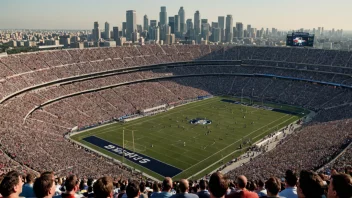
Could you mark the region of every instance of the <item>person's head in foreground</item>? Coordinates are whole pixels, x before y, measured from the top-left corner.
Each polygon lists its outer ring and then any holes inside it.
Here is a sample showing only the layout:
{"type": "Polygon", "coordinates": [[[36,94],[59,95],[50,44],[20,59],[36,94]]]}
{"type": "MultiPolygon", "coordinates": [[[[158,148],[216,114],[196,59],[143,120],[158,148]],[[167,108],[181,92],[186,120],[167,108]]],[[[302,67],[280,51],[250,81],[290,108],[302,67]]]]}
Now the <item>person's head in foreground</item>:
{"type": "Polygon", "coordinates": [[[308,171],[305,170],[301,171],[297,188],[297,193],[299,198],[322,198],[320,197],[324,194],[324,190],[323,185],[324,187],[323,181],[320,176],[316,173],[312,171],[308,171]]]}
{"type": "Polygon", "coordinates": [[[351,198],[352,196],[352,177],[346,174],[336,174],[332,176],[331,175],[330,185],[329,183],[328,192],[328,198],[351,198]]]}
{"type": "Polygon", "coordinates": [[[216,172],[212,174],[209,181],[208,189],[210,193],[210,197],[213,198],[220,198],[224,197],[227,191],[228,187],[228,182],[221,172],[216,172]]]}
{"type": "Polygon", "coordinates": [[[173,186],[173,182],[171,178],[169,177],[165,177],[162,184],[162,191],[166,192],[170,192],[173,186]]]}
{"type": "Polygon", "coordinates": [[[1,182],[0,187],[0,194],[5,198],[12,198],[19,197],[19,195],[22,191],[23,182],[22,180],[22,176],[16,171],[12,171],[6,174],[1,182]]]}
{"type": "Polygon", "coordinates": [[[101,177],[103,178],[99,178],[94,184],[93,187],[94,197],[99,198],[104,198],[113,197],[113,179],[110,177],[101,177]]]}
{"type": "Polygon", "coordinates": [[[48,174],[43,174],[45,175],[42,175],[38,178],[35,181],[33,187],[34,192],[37,198],[46,198],[53,197],[55,194],[56,188],[55,181],[52,176],[48,174]]]}
{"type": "Polygon", "coordinates": [[[126,189],[126,193],[128,198],[137,198],[140,196],[140,192],[139,183],[137,181],[133,181],[129,183],[126,189]]]}
{"type": "Polygon", "coordinates": [[[184,179],[181,179],[179,184],[179,188],[181,193],[185,193],[189,192],[189,184],[188,180],[184,179]]]}
{"type": "Polygon", "coordinates": [[[280,179],[279,179],[275,177],[272,177],[268,179],[265,183],[265,188],[267,191],[267,193],[268,197],[278,197],[278,195],[281,189],[281,183],[280,179]]]}

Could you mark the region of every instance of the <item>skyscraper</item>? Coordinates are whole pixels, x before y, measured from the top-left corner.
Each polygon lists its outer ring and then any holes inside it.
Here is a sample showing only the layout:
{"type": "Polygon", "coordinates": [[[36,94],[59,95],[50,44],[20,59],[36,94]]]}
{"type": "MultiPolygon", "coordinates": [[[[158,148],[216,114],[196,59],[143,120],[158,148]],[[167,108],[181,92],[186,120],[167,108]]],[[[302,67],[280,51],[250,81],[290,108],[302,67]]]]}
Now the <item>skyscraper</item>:
{"type": "Polygon", "coordinates": [[[156,27],[157,25],[157,20],[150,20],[150,27],[156,27]]]}
{"type": "Polygon", "coordinates": [[[179,15],[175,15],[174,18],[174,32],[176,33],[180,32],[180,19],[179,15]]]}
{"type": "Polygon", "coordinates": [[[232,15],[227,15],[226,20],[226,28],[225,32],[226,42],[232,42],[233,36],[233,20],[232,15]]]}
{"type": "Polygon", "coordinates": [[[134,10],[128,10],[126,13],[126,36],[127,40],[131,40],[132,36],[132,33],[137,29],[136,18],[136,11],[134,10]]]}
{"type": "Polygon", "coordinates": [[[211,27],[214,28],[219,28],[219,23],[217,22],[212,22],[212,23],[211,27]]]}
{"type": "Polygon", "coordinates": [[[174,34],[175,32],[175,18],[173,17],[169,17],[169,24],[168,24],[171,28],[171,33],[174,34]]]}
{"type": "Polygon", "coordinates": [[[220,42],[221,40],[221,31],[219,27],[219,23],[217,22],[212,22],[211,27],[211,33],[212,33],[210,38],[208,39],[214,42],[220,42]]]}
{"type": "Polygon", "coordinates": [[[243,34],[244,34],[243,25],[241,22],[238,22],[236,23],[237,35],[238,38],[243,38],[244,37],[243,34]]]}
{"type": "Polygon", "coordinates": [[[113,27],[113,35],[114,41],[118,41],[119,36],[120,38],[119,32],[119,28],[117,27],[113,27]]]}
{"type": "Polygon", "coordinates": [[[168,25],[162,25],[160,28],[160,40],[161,40],[165,41],[166,39],[166,35],[171,34],[171,27],[168,25]]]}
{"type": "Polygon", "coordinates": [[[247,34],[249,34],[244,36],[246,37],[252,37],[251,33],[251,29],[252,29],[250,24],[248,24],[247,27],[247,34]]]}
{"type": "Polygon", "coordinates": [[[160,25],[167,25],[167,16],[166,7],[164,6],[161,7],[160,18],[160,25]]]}
{"type": "Polygon", "coordinates": [[[110,26],[108,22],[105,22],[105,29],[104,36],[105,34],[105,39],[110,39],[111,35],[110,34],[110,26]]]}
{"type": "Polygon", "coordinates": [[[143,19],[144,24],[143,25],[143,29],[144,31],[148,31],[149,29],[149,20],[147,15],[144,15],[144,21],[143,19]]]}
{"type": "Polygon", "coordinates": [[[219,42],[221,41],[221,37],[220,32],[221,34],[221,29],[217,27],[216,28],[212,28],[212,38],[213,40],[211,41],[215,42],[219,42]]]}
{"type": "Polygon", "coordinates": [[[187,30],[186,37],[191,40],[195,40],[195,32],[193,26],[194,28],[194,25],[192,21],[192,19],[187,19],[186,22],[187,30]]]}
{"type": "Polygon", "coordinates": [[[178,14],[180,19],[180,31],[182,34],[186,32],[187,30],[186,31],[185,16],[185,12],[183,8],[184,7],[180,7],[178,14]]]}
{"type": "Polygon", "coordinates": [[[156,43],[159,42],[160,38],[160,31],[159,27],[155,26],[149,26],[148,39],[150,40],[154,40],[156,43]]]}
{"type": "Polygon", "coordinates": [[[122,36],[125,37],[126,37],[126,34],[127,24],[128,23],[124,22],[122,24],[122,36]]]}
{"type": "Polygon", "coordinates": [[[220,30],[220,37],[221,37],[220,41],[223,41],[221,42],[225,41],[225,17],[223,16],[219,16],[218,18],[218,22],[220,30]]]}
{"type": "Polygon", "coordinates": [[[196,11],[194,15],[194,27],[195,33],[196,35],[200,34],[201,30],[201,19],[200,12],[198,11],[196,11]]]}
{"type": "Polygon", "coordinates": [[[209,40],[209,36],[210,26],[208,22],[208,19],[201,19],[201,34],[203,39],[205,40],[209,40]]]}
{"type": "Polygon", "coordinates": [[[101,37],[100,31],[99,28],[99,23],[98,22],[94,22],[93,36],[93,40],[96,41],[98,41],[101,37]]]}
{"type": "Polygon", "coordinates": [[[138,33],[142,33],[143,31],[142,25],[138,25],[137,23],[137,31],[138,33]]]}

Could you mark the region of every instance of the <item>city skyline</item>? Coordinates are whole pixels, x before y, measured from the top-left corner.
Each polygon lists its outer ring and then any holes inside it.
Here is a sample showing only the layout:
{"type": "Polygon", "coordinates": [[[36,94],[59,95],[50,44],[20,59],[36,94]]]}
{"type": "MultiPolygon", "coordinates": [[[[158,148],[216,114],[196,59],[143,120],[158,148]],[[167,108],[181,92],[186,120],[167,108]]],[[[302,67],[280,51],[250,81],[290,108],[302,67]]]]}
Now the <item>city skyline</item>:
{"type": "MultiPolygon", "coordinates": [[[[64,29],[91,30],[93,21],[97,21],[101,24],[108,22],[111,27],[117,26],[121,29],[122,23],[126,21],[126,10],[136,10],[136,23],[142,25],[144,15],[148,16],[149,20],[156,20],[159,22],[160,7],[166,6],[167,17],[178,15],[180,7],[184,8],[185,16],[185,20],[190,19],[194,20],[194,14],[198,9],[200,13],[200,19],[208,19],[209,23],[213,22],[217,22],[218,16],[223,16],[232,15],[234,25],[238,22],[246,25],[250,24],[254,27],[260,28],[265,27],[270,28],[274,27],[280,30],[287,30],[303,28],[306,29],[312,29],[318,27],[325,27],[325,29],[339,29],[352,30],[347,22],[346,18],[352,18],[352,14],[347,9],[352,6],[352,2],[345,0],[337,0],[332,4],[326,0],[316,1],[310,1],[296,0],[292,5],[292,1],[284,0],[279,1],[275,0],[268,0],[264,2],[257,0],[242,1],[232,0],[224,0],[214,3],[214,1],[207,0],[199,1],[190,1],[180,0],[176,2],[169,1],[155,0],[151,3],[140,0],[131,0],[127,2],[116,0],[103,0],[98,3],[93,0],[78,0],[74,1],[62,0],[60,3],[48,6],[43,0],[33,0],[29,1],[17,0],[4,0],[0,9],[2,16],[2,20],[0,20],[0,29],[64,29]]],[[[105,29],[101,25],[100,29],[105,29]]]]}

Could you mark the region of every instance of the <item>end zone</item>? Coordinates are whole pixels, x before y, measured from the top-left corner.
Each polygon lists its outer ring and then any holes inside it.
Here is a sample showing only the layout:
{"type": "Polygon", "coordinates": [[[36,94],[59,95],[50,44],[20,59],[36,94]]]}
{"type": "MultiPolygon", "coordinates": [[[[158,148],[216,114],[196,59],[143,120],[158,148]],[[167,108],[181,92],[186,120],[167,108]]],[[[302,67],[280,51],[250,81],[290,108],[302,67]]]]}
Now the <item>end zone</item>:
{"type": "Polygon", "coordinates": [[[90,137],[83,138],[83,140],[98,147],[116,155],[120,156],[124,156],[124,158],[130,161],[148,169],[164,177],[173,177],[177,175],[183,171],[183,170],[167,164],[155,159],[136,152],[134,152],[122,147],[95,136],[88,136],[90,137]]]}

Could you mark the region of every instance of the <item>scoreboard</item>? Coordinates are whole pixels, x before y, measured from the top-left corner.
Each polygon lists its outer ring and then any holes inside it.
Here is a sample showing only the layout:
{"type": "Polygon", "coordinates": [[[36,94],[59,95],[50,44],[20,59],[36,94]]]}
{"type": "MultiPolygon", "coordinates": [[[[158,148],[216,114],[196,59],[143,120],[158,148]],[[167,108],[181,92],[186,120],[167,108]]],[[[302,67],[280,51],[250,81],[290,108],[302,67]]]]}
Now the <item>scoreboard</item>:
{"type": "Polygon", "coordinates": [[[314,41],[314,34],[311,34],[303,32],[295,32],[291,34],[288,34],[287,36],[286,45],[289,46],[306,47],[313,47],[314,41]]]}

